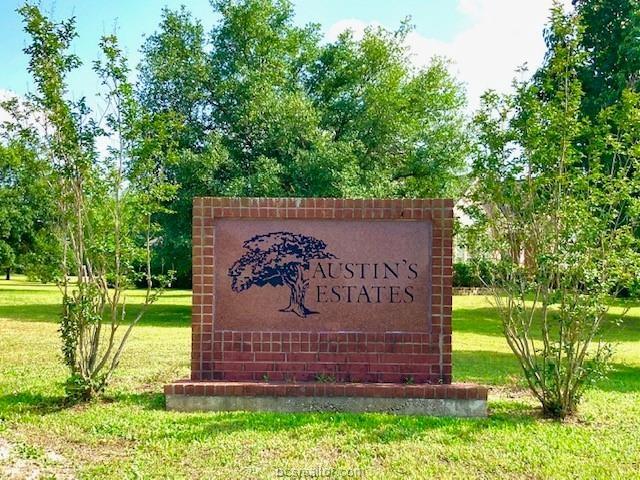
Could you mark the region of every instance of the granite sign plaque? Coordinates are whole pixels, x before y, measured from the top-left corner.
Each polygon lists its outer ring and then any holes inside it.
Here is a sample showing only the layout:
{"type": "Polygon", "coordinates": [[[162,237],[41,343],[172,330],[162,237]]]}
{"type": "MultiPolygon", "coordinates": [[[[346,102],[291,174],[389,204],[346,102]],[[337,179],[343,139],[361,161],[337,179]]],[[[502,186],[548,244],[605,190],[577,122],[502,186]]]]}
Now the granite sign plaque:
{"type": "Polygon", "coordinates": [[[355,220],[338,221],[311,219],[268,220],[235,218],[216,221],[214,248],[215,293],[214,314],[217,328],[233,331],[254,331],[258,317],[262,328],[275,332],[301,331],[318,332],[362,331],[377,332],[395,331],[423,332],[428,330],[430,321],[431,252],[431,221],[355,220]]]}

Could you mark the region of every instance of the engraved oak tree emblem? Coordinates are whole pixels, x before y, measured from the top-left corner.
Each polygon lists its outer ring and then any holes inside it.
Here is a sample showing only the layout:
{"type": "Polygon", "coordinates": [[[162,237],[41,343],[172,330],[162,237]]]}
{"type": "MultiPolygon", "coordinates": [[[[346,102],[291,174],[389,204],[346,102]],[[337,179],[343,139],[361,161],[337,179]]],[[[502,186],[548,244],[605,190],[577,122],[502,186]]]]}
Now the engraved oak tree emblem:
{"type": "Polygon", "coordinates": [[[290,290],[289,305],[279,311],[286,312],[292,312],[301,317],[317,313],[308,309],[304,304],[305,295],[309,285],[309,280],[304,278],[304,272],[308,270],[312,259],[321,259],[336,258],[334,255],[325,251],[327,246],[325,242],[310,236],[288,232],[274,232],[255,236],[244,242],[243,247],[247,252],[233,264],[228,273],[232,280],[231,289],[236,292],[241,292],[250,288],[255,285],[259,287],[270,285],[276,287],[286,285],[290,290]]]}

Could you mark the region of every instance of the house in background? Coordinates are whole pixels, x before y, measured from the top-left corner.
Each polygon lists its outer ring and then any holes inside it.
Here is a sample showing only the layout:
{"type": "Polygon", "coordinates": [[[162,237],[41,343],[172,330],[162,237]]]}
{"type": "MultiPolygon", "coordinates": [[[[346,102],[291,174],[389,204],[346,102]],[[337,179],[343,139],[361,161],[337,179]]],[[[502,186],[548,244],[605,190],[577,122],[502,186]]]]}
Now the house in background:
{"type": "MultiPolygon", "coordinates": [[[[469,199],[464,198],[459,198],[454,205],[454,218],[459,225],[463,227],[471,225],[474,221],[465,213],[464,208],[470,205],[469,199]]],[[[463,246],[459,240],[459,235],[455,235],[453,241],[454,242],[453,249],[453,263],[466,262],[470,260],[470,255],[468,249],[464,246],[463,246]]]]}

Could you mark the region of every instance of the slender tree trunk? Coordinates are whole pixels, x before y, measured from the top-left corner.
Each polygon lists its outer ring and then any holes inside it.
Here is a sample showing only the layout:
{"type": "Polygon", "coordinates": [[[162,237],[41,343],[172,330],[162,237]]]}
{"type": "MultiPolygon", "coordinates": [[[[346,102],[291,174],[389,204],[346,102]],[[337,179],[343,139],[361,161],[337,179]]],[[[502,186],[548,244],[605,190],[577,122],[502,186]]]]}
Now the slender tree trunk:
{"type": "Polygon", "coordinates": [[[12,268],[8,267],[6,269],[5,281],[6,279],[7,281],[11,280],[11,269],[12,268]]]}
{"type": "Polygon", "coordinates": [[[285,284],[289,287],[290,291],[289,305],[285,308],[280,310],[283,312],[291,312],[303,318],[310,314],[315,314],[316,312],[309,309],[304,305],[304,301],[309,282],[309,281],[303,278],[303,269],[301,265],[297,265],[295,278],[286,277],[284,280],[285,284]]]}

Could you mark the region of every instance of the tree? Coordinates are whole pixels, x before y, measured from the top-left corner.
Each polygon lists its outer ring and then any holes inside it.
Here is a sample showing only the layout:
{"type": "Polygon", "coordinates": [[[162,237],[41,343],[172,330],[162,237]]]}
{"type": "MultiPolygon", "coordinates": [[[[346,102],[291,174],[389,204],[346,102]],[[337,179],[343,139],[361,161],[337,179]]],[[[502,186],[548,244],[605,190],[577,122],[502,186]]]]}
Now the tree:
{"type": "MultiPolygon", "coordinates": [[[[14,122],[29,121],[28,106],[14,98],[1,102],[0,107],[9,114],[10,120],[3,125],[0,132],[4,142],[0,144],[0,266],[5,272],[5,278],[9,281],[11,272],[17,268],[31,272],[34,266],[31,258],[45,249],[53,223],[52,207],[53,200],[47,179],[49,169],[47,164],[38,154],[38,146],[37,141],[28,129],[14,127],[14,122]]],[[[48,266],[41,268],[39,277],[44,280],[50,280],[50,275],[45,273],[59,257],[54,250],[48,249],[51,256],[51,262],[47,262],[48,266]]]]}
{"type": "Polygon", "coordinates": [[[304,278],[304,271],[309,270],[311,259],[321,259],[336,258],[333,254],[326,252],[326,243],[314,237],[286,232],[274,232],[266,234],[257,235],[244,242],[243,246],[248,252],[235,262],[229,270],[229,275],[232,279],[232,291],[240,292],[248,289],[254,285],[261,287],[267,285],[276,287],[286,285],[290,290],[289,305],[279,311],[286,312],[291,312],[303,318],[308,315],[317,313],[307,308],[304,303],[305,297],[309,284],[309,280],[304,278]]]}
{"type": "Polygon", "coordinates": [[[464,183],[462,174],[470,150],[464,113],[465,99],[461,85],[448,73],[446,60],[435,57],[428,66],[418,70],[412,66],[405,40],[412,28],[405,22],[396,32],[390,32],[380,28],[367,28],[361,41],[354,40],[352,32],[346,31],[334,42],[321,49],[318,61],[311,66],[305,84],[321,117],[321,126],[331,137],[338,150],[346,153],[348,161],[341,172],[340,196],[371,197],[443,197],[460,195],[464,183]]]}
{"type": "Polygon", "coordinates": [[[98,125],[84,101],[72,102],[67,99],[66,75],[81,63],[75,55],[67,53],[76,34],[74,18],[56,23],[42,14],[38,7],[27,3],[19,9],[31,41],[24,51],[29,57],[29,71],[34,77],[37,92],[29,96],[32,108],[42,119],[42,128],[30,128],[31,134],[39,138],[42,158],[49,164],[53,194],[56,199],[56,239],[62,251],[59,284],[63,298],[60,328],[63,358],[71,373],[65,389],[71,400],[86,400],[102,392],[118,366],[127,341],[134,327],[161,293],[168,279],[152,274],[151,257],[156,227],[152,220],[154,214],[163,210],[161,205],[170,199],[173,187],[167,183],[161,170],[140,167],[152,163],[157,153],[141,134],[146,117],[133,97],[133,86],[127,81],[128,68],[114,36],[104,37],[100,44],[104,60],[95,63],[94,68],[106,92],[105,125],[98,125]],[[142,309],[126,324],[126,289],[141,281],[146,288],[142,309]],[[98,157],[94,149],[97,135],[109,137],[111,145],[106,159],[98,157]],[[131,159],[136,156],[135,167],[131,159]]]}
{"type": "Polygon", "coordinates": [[[640,92],[640,0],[573,0],[582,30],[581,43],[586,55],[586,60],[579,70],[579,76],[585,94],[582,101],[582,112],[593,119],[605,108],[613,105],[620,100],[623,92],[628,89],[640,92]]]}
{"type": "MultiPolygon", "coordinates": [[[[640,217],[640,182],[632,173],[638,171],[640,156],[638,150],[622,150],[615,136],[607,134],[613,123],[638,120],[638,104],[626,103],[625,114],[616,116],[611,109],[593,125],[581,115],[583,93],[578,74],[584,61],[578,19],[555,5],[545,36],[548,48],[544,66],[532,79],[518,84],[514,95],[501,97],[489,91],[483,98],[483,106],[476,118],[480,148],[474,162],[473,212],[478,221],[467,236],[477,255],[493,261],[491,285],[495,304],[500,311],[505,338],[518,359],[529,387],[541,404],[545,415],[562,418],[575,412],[581,396],[590,383],[605,373],[611,351],[608,345],[597,341],[604,325],[611,297],[618,293],[620,286],[640,272],[640,258],[633,228],[640,217]],[[600,131],[600,148],[591,148],[585,156],[577,140],[587,132],[600,131]],[[610,151],[613,155],[614,169],[608,161],[610,151]]],[[[626,140],[638,139],[636,127],[625,127],[626,140]]]]}
{"type": "Polygon", "coordinates": [[[209,77],[207,66],[207,56],[205,52],[205,34],[201,23],[193,18],[183,5],[177,12],[163,8],[159,32],[149,36],[142,47],[141,52],[144,59],[139,68],[139,82],[137,94],[142,105],[155,113],[173,112],[185,127],[177,131],[181,146],[198,150],[203,142],[206,129],[206,88],[209,77]]]}
{"type": "Polygon", "coordinates": [[[177,146],[176,155],[162,165],[170,179],[181,186],[169,208],[176,213],[162,218],[164,255],[179,264],[179,277],[186,282],[190,277],[190,236],[191,199],[198,195],[245,196],[401,197],[458,195],[463,188],[465,161],[470,145],[464,113],[465,98],[461,85],[448,73],[446,61],[435,59],[427,68],[415,69],[404,44],[411,27],[403,24],[397,32],[370,28],[361,41],[346,33],[334,43],[323,44],[318,25],[295,26],[292,5],[288,0],[220,0],[212,3],[220,19],[207,38],[200,23],[185,10],[165,11],[158,31],[144,44],[138,95],[144,107],[153,113],[173,113],[180,127],[168,130],[177,146]]]}
{"type": "Polygon", "coordinates": [[[176,285],[189,286],[191,279],[191,207],[193,197],[214,194],[219,190],[216,175],[219,164],[225,161],[226,153],[215,135],[211,135],[210,118],[207,88],[209,81],[208,57],[205,51],[206,37],[202,24],[183,7],[175,11],[164,8],[158,31],[147,38],[141,49],[142,57],[135,95],[148,117],[146,124],[148,128],[144,135],[157,152],[155,168],[161,169],[166,175],[168,180],[179,187],[166,212],[157,215],[156,220],[162,225],[153,261],[154,270],[162,271],[169,269],[176,271],[176,285]]]}
{"type": "MultiPolygon", "coordinates": [[[[600,131],[588,131],[578,141],[584,151],[593,149],[602,151],[602,140],[604,134],[616,139],[616,148],[601,152],[608,160],[610,168],[616,168],[624,154],[623,150],[629,151],[634,149],[635,143],[623,144],[628,140],[636,140],[628,135],[630,124],[618,122],[615,110],[629,110],[623,105],[633,99],[640,91],[640,0],[573,0],[582,32],[581,45],[585,55],[585,62],[578,71],[584,91],[581,108],[582,114],[599,125],[600,131]],[[609,118],[610,124],[602,129],[604,118],[609,118]]],[[[630,175],[638,175],[637,171],[631,170],[630,175]]],[[[636,232],[636,237],[640,238],[640,228],[636,232]]]]}

